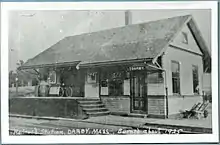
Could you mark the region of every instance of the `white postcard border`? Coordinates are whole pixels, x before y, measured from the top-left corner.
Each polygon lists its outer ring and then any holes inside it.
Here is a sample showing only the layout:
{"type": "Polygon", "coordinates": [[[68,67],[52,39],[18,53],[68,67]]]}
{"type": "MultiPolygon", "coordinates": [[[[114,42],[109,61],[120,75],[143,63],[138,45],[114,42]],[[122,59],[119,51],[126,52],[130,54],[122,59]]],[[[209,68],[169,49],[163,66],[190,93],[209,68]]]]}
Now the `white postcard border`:
{"type": "Polygon", "coordinates": [[[218,142],[218,128],[219,130],[218,123],[218,30],[218,19],[217,2],[213,1],[207,2],[209,1],[185,1],[183,2],[91,2],[70,2],[61,2],[57,3],[51,2],[43,2],[39,3],[33,2],[24,2],[8,3],[4,2],[0,5],[2,9],[1,14],[2,21],[1,22],[1,70],[1,101],[2,139],[2,143],[183,143],[190,142],[188,143],[201,142],[218,142]],[[181,135],[183,134],[175,135],[96,135],[54,136],[9,136],[8,129],[9,129],[8,106],[8,19],[7,12],[11,10],[112,10],[133,9],[139,10],[150,9],[212,9],[212,50],[212,87],[213,99],[212,109],[213,117],[212,115],[213,134],[193,134],[181,135]]]}

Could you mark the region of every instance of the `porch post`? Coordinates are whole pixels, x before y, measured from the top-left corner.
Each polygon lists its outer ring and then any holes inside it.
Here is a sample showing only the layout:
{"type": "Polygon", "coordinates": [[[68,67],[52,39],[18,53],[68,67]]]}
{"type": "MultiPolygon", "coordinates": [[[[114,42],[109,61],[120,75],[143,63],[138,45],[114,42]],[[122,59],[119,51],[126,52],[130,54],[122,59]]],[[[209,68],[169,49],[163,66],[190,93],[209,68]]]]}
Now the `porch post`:
{"type": "Polygon", "coordinates": [[[132,113],[133,101],[132,99],[133,95],[132,97],[133,93],[133,90],[132,92],[133,88],[132,82],[133,80],[133,72],[129,70],[130,72],[129,71],[130,83],[130,113],[132,113]]]}
{"type": "Polygon", "coordinates": [[[148,78],[149,72],[147,70],[145,81],[144,79],[146,87],[145,86],[146,91],[145,89],[146,96],[146,100],[145,98],[146,101],[145,104],[146,102],[146,113],[149,114],[148,109],[149,104],[148,103],[148,78]]]}
{"type": "Polygon", "coordinates": [[[168,111],[169,111],[168,108],[168,94],[167,81],[167,76],[166,71],[164,71],[164,75],[165,79],[164,78],[165,83],[164,81],[165,87],[165,92],[166,106],[166,118],[168,118],[168,114],[169,116],[168,111]]]}
{"type": "Polygon", "coordinates": [[[98,71],[98,76],[99,90],[99,98],[101,101],[101,68],[99,68],[98,71]]]}

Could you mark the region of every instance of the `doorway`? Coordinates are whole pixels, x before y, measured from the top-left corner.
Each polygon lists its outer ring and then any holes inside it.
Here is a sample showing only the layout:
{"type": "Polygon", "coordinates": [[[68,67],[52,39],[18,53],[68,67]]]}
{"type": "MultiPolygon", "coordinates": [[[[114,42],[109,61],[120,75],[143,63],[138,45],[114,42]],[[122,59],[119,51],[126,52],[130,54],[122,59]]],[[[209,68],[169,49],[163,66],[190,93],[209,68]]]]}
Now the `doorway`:
{"type": "Polygon", "coordinates": [[[131,74],[131,106],[131,112],[134,113],[147,114],[148,109],[147,103],[148,105],[147,94],[147,76],[145,72],[143,71],[133,71],[131,74]]]}

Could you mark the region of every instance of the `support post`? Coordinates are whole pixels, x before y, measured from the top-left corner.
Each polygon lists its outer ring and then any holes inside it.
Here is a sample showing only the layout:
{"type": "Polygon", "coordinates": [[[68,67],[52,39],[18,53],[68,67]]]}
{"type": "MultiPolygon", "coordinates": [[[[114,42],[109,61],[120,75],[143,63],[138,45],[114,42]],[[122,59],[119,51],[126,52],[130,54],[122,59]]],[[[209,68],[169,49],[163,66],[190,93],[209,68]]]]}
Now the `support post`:
{"type": "Polygon", "coordinates": [[[16,97],[18,97],[18,77],[16,77],[16,97]]]}
{"type": "Polygon", "coordinates": [[[98,75],[97,73],[98,77],[99,89],[99,97],[100,101],[102,101],[101,94],[101,80],[102,82],[101,77],[102,74],[101,73],[101,68],[98,69],[98,75]]]}
{"type": "Polygon", "coordinates": [[[167,76],[166,71],[164,71],[165,83],[165,92],[166,106],[166,117],[167,119],[169,114],[168,113],[169,110],[167,109],[169,109],[168,106],[168,93],[167,80],[167,76]]]}
{"type": "Polygon", "coordinates": [[[166,118],[168,118],[168,88],[167,87],[165,88],[166,92],[166,118]]]}

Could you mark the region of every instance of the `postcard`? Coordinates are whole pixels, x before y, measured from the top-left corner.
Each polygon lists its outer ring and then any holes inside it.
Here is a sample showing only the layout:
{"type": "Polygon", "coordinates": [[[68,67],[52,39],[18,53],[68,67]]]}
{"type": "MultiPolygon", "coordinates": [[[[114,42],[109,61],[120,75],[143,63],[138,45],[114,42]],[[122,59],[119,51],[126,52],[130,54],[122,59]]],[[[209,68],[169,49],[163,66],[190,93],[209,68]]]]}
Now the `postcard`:
{"type": "Polygon", "coordinates": [[[188,2],[56,2],[34,2],[12,3],[2,2],[2,15],[1,75],[1,99],[2,139],[3,143],[185,143],[208,142],[218,142],[218,27],[217,2],[195,2],[188,2]]]}

